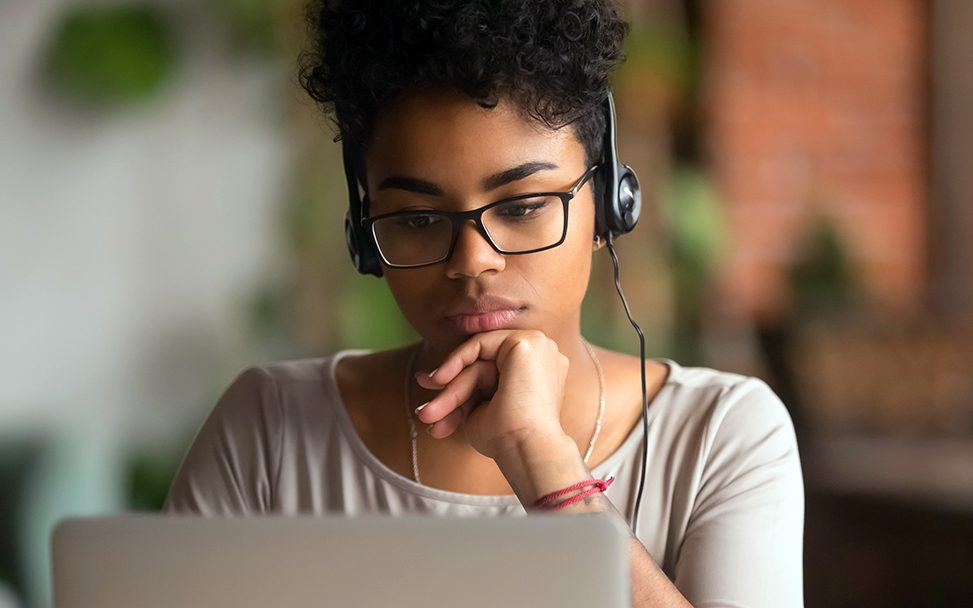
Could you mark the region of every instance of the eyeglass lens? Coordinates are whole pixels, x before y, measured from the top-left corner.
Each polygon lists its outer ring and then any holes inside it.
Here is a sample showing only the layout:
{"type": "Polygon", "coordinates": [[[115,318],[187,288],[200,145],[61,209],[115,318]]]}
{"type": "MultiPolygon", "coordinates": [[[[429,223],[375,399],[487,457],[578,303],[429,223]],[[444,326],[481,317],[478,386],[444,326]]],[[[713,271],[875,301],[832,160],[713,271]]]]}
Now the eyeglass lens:
{"type": "MultiPolygon", "coordinates": [[[[483,227],[497,249],[504,253],[522,253],[551,246],[559,241],[564,233],[566,216],[565,206],[558,196],[540,196],[510,201],[487,209],[481,215],[483,227]]],[[[373,225],[374,232],[379,249],[389,264],[402,266],[427,264],[439,261],[447,256],[452,239],[452,223],[447,216],[429,212],[418,212],[377,219],[373,225]]]]}

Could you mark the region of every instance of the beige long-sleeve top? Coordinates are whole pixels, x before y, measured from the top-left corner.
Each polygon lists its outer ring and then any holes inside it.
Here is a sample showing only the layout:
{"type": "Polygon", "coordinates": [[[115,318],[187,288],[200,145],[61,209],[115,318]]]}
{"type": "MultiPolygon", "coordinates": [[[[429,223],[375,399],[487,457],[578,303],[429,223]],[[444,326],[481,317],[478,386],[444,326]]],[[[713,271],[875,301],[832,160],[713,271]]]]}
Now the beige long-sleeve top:
{"type": "MultiPolygon", "coordinates": [[[[803,606],[802,561],[804,487],[793,424],[785,407],[769,387],[759,379],[706,368],[684,367],[669,359],[655,359],[670,367],[666,382],[650,404],[648,418],[648,463],[636,535],[666,574],[695,607],[718,606],[783,608],[803,606]]],[[[276,362],[247,368],[228,387],[197,434],[172,485],[164,507],[164,512],[221,515],[252,513],[368,513],[479,516],[524,516],[526,512],[515,495],[484,496],[451,492],[424,486],[387,468],[367,448],[354,429],[338,391],[333,370],[340,357],[368,353],[366,349],[348,349],[327,357],[276,362]]],[[[616,452],[590,470],[595,478],[616,478],[605,494],[630,522],[639,480],[643,425],[639,422],[616,452]]]]}

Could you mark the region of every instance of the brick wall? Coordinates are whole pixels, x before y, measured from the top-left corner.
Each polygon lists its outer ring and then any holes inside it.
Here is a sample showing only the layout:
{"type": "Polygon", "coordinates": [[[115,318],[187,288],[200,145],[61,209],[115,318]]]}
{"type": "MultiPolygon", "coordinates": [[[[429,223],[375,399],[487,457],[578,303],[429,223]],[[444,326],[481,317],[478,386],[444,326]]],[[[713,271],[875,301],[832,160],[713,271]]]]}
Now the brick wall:
{"type": "Polygon", "coordinates": [[[926,281],[926,184],[927,4],[917,0],[711,0],[703,3],[705,52],[704,97],[707,128],[706,153],[727,209],[728,230],[733,247],[723,263],[720,284],[729,297],[722,300],[740,303],[749,313],[772,317],[788,307],[782,273],[794,256],[796,246],[814,214],[823,213],[834,220],[863,279],[872,305],[909,310],[920,304],[926,281]]]}

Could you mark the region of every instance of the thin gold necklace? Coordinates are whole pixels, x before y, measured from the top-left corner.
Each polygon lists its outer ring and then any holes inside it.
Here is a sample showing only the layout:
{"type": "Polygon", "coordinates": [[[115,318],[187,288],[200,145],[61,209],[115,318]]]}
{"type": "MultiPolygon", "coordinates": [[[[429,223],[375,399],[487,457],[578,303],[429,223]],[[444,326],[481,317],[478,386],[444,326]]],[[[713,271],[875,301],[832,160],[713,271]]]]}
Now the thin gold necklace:
{"type": "MultiPolygon", "coordinates": [[[[411,447],[411,459],[413,472],[416,483],[421,483],[419,473],[417,451],[417,434],[413,411],[410,406],[409,392],[414,362],[422,343],[420,342],[413,350],[408,361],[404,392],[405,398],[405,410],[410,429],[411,447]]],[[[603,371],[596,354],[587,341],[582,338],[583,343],[596,368],[599,381],[599,409],[593,433],[583,460],[587,463],[593,451],[596,441],[601,429],[603,415],[605,407],[605,381],[603,371]]]]}

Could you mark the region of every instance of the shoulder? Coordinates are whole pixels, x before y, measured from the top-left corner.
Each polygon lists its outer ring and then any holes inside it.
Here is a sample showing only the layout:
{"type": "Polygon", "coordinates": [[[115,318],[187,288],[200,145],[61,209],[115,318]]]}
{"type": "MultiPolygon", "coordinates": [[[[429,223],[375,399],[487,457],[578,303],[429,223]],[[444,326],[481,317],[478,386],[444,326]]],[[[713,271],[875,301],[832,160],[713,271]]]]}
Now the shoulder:
{"type": "Polygon", "coordinates": [[[686,367],[670,360],[664,360],[671,366],[671,372],[665,386],[668,409],[703,426],[710,438],[719,431],[751,432],[762,427],[782,426],[792,430],[792,422],[786,406],[766,382],[759,378],[705,367],[686,367]]]}
{"type": "Polygon", "coordinates": [[[240,371],[230,386],[240,384],[251,389],[258,388],[262,390],[274,389],[283,397],[289,392],[296,391],[308,386],[326,389],[334,384],[336,376],[343,376],[349,378],[348,371],[360,366],[362,361],[371,356],[370,350],[350,348],[336,351],[327,356],[276,360],[258,363],[249,366],[240,371]]]}
{"type": "Polygon", "coordinates": [[[762,487],[768,493],[801,496],[802,476],[798,445],[791,417],[785,405],[768,384],[759,378],[706,368],[676,367],[670,380],[671,400],[669,411],[673,413],[676,425],[681,425],[682,443],[687,449],[686,457],[694,463],[692,467],[698,476],[697,508],[719,503],[729,495],[762,487]]]}
{"type": "Polygon", "coordinates": [[[718,401],[730,393],[753,384],[762,382],[759,378],[705,367],[685,366],[669,359],[661,359],[670,366],[671,372],[666,384],[673,391],[681,395],[694,395],[698,397],[705,397],[711,401],[718,401]]]}
{"type": "Polygon", "coordinates": [[[793,479],[801,478],[798,445],[791,417],[786,406],[766,382],[759,378],[703,367],[686,367],[665,359],[670,364],[671,373],[655,405],[658,409],[653,424],[657,424],[660,443],[669,446],[673,467],[695,471],[698,483],[711,482],[710,489],[725,486],[733,480],[748,477],[747,472],[759,469],[765,472],[775,470],[793,479]]]}
{"type": "Polygon", "coordinates": [[[299,445],[325,448],[335,419],[333,405],[337,394],[332,377],[332,364],[348,351],[340,351],[328,357],[273,361],[249,366],[238,373],[225,389],[196,434],[183,459],[169,492],[165,507],[166,512],[186,512],[203,514],[267,512],[278,506],[278,479],[285,462],[285,444],[291,446],[290,453],[299,445]]]}
{"type": "Polygon", "coordinates": [[[405,348],[402,347],[379,351],[375,351],[368,349],[348,349],[340,351],[328,359],[333,363],[333,378],[341,388],[343,393],[348,392],[363,393],[369,390],[384,386],[384,372],[395,365],[403,356],[405,348]]]}
{"type": "Polygon", "coordinates": [[[355,351],[340,351],[328,356],[322,357],[291,359],[270,361],[251,365],[240,372],[240,377],[249,377],[256,381],[278,385],[284,385],[306,383],[317,383],[327,379],[330,375],[331,364],[346,354],[355,351]]]}
{"type": "Polygon", "coordinates": [[[253,422],[255,418],[267,422],[279,422],[288,413],[310,406],[320,409],[339,397],[334,380],[335,364],[345,358],[364,352],[358,349],[339,350],[329,356],[268,361],[250,365],[239,371],[224,390],[210,416],[226,422],[238,419],[253,422]]]}

